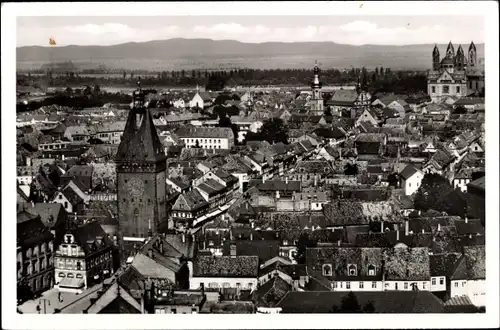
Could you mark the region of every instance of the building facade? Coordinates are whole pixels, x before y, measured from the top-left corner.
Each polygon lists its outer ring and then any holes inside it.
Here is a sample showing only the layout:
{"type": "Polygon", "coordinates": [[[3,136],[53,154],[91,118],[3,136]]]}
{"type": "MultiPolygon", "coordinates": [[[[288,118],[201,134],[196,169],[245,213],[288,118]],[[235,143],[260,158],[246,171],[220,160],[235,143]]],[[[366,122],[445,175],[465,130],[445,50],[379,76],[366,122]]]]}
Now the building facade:
{"type": "Polygon", "coordinates": [[[438,101],[444,97],[463,97],[473,93],[479,93],[484,92],[484,74],[478,66],[477,57],[477,52],[475,44],[471,42],[466,56],[460,44],[456,53],[453,45],[450,41],[446,50],[445,56],[441,59],[439,49],[435,45],[432,55],[432,69],[428,74],[428,94],[433,102],[438,101]]]}

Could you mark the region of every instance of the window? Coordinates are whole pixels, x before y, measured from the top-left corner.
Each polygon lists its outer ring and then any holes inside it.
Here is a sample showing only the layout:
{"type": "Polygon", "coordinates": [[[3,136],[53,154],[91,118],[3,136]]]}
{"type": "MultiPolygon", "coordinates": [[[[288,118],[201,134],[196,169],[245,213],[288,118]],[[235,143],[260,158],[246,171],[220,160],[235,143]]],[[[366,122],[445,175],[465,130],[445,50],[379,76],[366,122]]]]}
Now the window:
{"type": "Polygon", "coordinates": [[[464,280],[462,283],[462,287],[464,287],[466,282],[464,280]]]}
{"type": "Polygon", "coordinates": [[[60,274],[59,272],[59,277],[64,278],[65,276],[65,274],[61,272],[60,274]]]}
{"type": "Polygon", "coordinates": [[[68,273],[67,276],[69,278],[74,278],[74,274],[70,273],[68,273]]]}
{"type": "Polygon", "coordinates": [[[195,314],[198,312],[198,309],[196,308],[192,308],[191,311],[194,315],[195,314]]]}
{"type": "Polygon", "coordinates": [[[368,268],[368,275],[371,276],[375,276],[375,267],[373,265],[369,265],[368,268]]]}
{"type": "Polygon", "coordinates": [[[176,314],[177,312],[175,308],[172,308],[171,311],[172,314],[176,314]]]}
{"type": "Polygon", "coordinates": [[[408,284],[406,281],[404,284],[404,288],[405,290],[408,289],[408,284]]]}
{"type": "Polygon", "coordinates": [[[434,93],[436,93],[436,87],[434,86],[431,87],[431,92],[434,93]]]}
{"type": "Polygon", "coordinates": [[[59,195],[59,199],[62,199],[62,195],[60,193],[59,195]]]}
{"type": "Polygon", "coordinates": [[[448,94],[449,92],[449,86],[448,85],[444,85],[443,88],[443,93],[448,94]]]}
{"type": "Polygon", "coordinates": [[[348,266],[348,272],[349,276],[356,276],[357,274],[357,270],[356,265],[355,265],[352,264],[348,266]]]}
{"type": "Polygon", "coordinates": [[[426,283],[424,282],[422,286],[424,290],[425,288],[426,290],[426,283]]]}
{"type": "Polygon", "coordinates": [[[64,208],[67,209],[68,207],[68,202],[65,201],[64,204],[64,208]]]}
{"type": "Polygon", "coordinates": [[[377,282],[372,282],[372,288],[374,288],[374,290],[377,286],[377,282]]]}
{"type": "Polygon", "coordinates": [[[350,289],[350,282],[346,282],[346,289],[350,289]]]}
{"type": "Polygon", "coordinates": [[[364,288],[364,283],[363,282],[359,282],[359,288],[362,289],[364,288]]]}
{"type": "Polygon", "coordinates": [[[456,93],[460,93],[460,86],[456,86],[456,93]]]}
{"type": "Polygon", "coordinates": [[[431,283],[433,284],[431,285],[436,285],[436,280],[437,279],[433,278],[431,283]]]}
{"type": "Polygon", "coordinates": [[[332,276],[332,266],[328,264],[324,264],[326,265],[323,265],[323,276],[332,276]]]}
{"type": "Polygon", "coordinates": [[[395,286],[395,290],[398,290],[398,284],[396,281],[395,286]]]}
{"type": "Polygon", "coordinates": [[[337,288],[337,282],[333,282],[333,288],[337,288]]]}
{"type": "Polygon", "coordinates": [[[81,270],[81,262],[79,261],[77,261],[76,268],[77,270],[81,270]]]}
{"type": "Polygon", "coordinates": [[[443,285],[444,283],[444,278],[440,278],[440,285],[443,285]]]}

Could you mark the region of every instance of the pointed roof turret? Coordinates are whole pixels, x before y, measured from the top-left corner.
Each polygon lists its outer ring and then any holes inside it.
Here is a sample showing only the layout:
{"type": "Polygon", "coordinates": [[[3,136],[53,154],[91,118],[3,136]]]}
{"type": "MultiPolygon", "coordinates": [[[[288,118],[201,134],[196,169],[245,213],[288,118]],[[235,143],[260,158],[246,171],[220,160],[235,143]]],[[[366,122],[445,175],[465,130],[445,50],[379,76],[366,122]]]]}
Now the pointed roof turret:
{"type": "Polygon", "coordinates": [[[153,123],[152,117],[144,102],[145,96],[140,86],[140,79],[138,82],[138,88],[134,93],[133,109],[130,110],[123,134],[121,143],[118,148],[116,159],[117,162],[126,162],[131,161],[139,163],[147,162],[148,163],[155,163],[163,161],[166,159],[163,147],[158,136],[156,129],[153,123]]]}
{"type": "Polygon", "coordinates": [[[473,41],[471,41],[471,43],[469,47],[469,51],[472,50],[476,51],[476,47],[473,41]]]}
{"type": "Polygon", "coordinates": [[[311,86],[312,89],[321,88],[322,86],[321,82],[319,80],[319,76],[320,70],[318,64],[316,59],[315,64],[313,71],[314,73],[314,78],[312,83],[311,86]]]}
{"type": "Polygon", "coordinates": [[[464,53],[461,45],[460,44],[457,50],[457,55],[463,55],[464,53]]]}
{"type": "Polygon", "coordinates": [[[452,53],[450,54],[454,54],[454,47],[451,41],[450,41],[447,48],[446,53],[448,54],[452,53]]]}
{"type": "Polygon", "coordinates": [[[435,46],[433,50],[433,55],[439,55],[439,50],[436,43],[435,46]]]}

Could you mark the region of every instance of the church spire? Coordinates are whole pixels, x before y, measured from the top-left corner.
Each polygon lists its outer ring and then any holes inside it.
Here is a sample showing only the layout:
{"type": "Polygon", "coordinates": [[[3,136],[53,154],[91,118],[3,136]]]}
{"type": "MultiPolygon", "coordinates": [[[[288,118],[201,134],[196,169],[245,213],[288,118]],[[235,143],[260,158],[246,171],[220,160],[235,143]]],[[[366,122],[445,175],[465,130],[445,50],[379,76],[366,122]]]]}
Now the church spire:
{"type": "Polygon", "coordinates": [[[166,158],[163,147],[158,136],[150,113],[145,104],[145,95],[141,88],[140,77],[137,83],[138,89],[133,94],[133,107],[129,113],[121,141],[117,153],[116,162],[126,162],[128,161],[154,163],[161,162],[166,158]]]}
{"type": "Polygon", "coordinates": [[[450,41],[447,48],[446,52],[446,56],[449,57],[453,58],[455,54],[454,47],[451,41],[450,41]]]}

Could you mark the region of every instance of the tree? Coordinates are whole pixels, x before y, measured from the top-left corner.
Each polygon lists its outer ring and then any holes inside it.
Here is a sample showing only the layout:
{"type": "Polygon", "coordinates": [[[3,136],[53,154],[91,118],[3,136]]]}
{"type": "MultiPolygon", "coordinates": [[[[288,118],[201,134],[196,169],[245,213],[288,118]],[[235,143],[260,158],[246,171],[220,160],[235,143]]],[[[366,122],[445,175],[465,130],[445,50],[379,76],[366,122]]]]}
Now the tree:
{"type": "Polygon", "coordinates": [[[455,114],[465,114],[467,113],[467,109],[466,108],[462,106],[459,106],[457,107],[453,110],[454,115],[455,114]]]}
{"type": "Polygon", "coordinates": [[[375,311],[374,305],[372,301],[370,301],[364,305],[363,308],[363,313],[374,313],[375,311]]]}
{"type": "Polygon", "coordinates": [[[357,164],[353,164],[347,163],[344,168],[344,173],[345,175],[349,175],[354,176],[358,174],[358,168],[357,164]]]}
{"type": "Polygon", "coordinates": [[[458,190],[454,190],[452,186],[449,183],[447,179],[437,174],[425,174],[420,186],[415,196],[414,203],[416,210],[426,211],[432,209],[441,212],[445,212],[450,215],[465,216],[466,207],[466,200],[464,194],[458,190]]]}
{"type": "Polygon", "coordinates": [[[330,108],[326,108],[324,111],[324,115],[327,116],[332,116],[332,112],[331,112],[330,108]]]}
{"type": "Polygon", "coordinates": [[[356,295],[351,291],[342,299],[341,304],[341,311],[344,313],[357,313],[361,312],[361,308],[358,302],[356,295]]]}
{"type": "Polygon", "coordinates": [[[307,233],[302,233],[299,237],[299,239],[297,243],[297,252],[295,256],[295,260],[296,260],[298,264],[305,264],[306,260],[306,251],[308,247],[315,247],[317,243],[313,240],[311,239],[307,233]]]}
{"type": "Polygon", "coordinates": [[[288,145],[288,129],[281,118],[271,118],[266,120],[265,120],[262,126],[259,130],[259,134],[263,139],[271,144],[273,144],[281,142],[288,145]]]}
{"type": "Polygon", "coordinates": [[[392,173],[388,175],[388,180],[387,178],[390,187],[394,187],[397,188],[399,183],[399,181],[396,174],[394,173],[392,173]]]}

